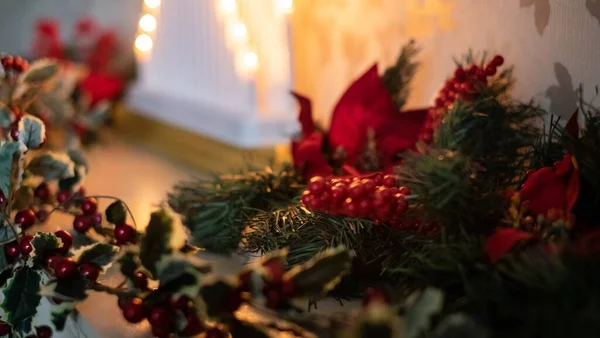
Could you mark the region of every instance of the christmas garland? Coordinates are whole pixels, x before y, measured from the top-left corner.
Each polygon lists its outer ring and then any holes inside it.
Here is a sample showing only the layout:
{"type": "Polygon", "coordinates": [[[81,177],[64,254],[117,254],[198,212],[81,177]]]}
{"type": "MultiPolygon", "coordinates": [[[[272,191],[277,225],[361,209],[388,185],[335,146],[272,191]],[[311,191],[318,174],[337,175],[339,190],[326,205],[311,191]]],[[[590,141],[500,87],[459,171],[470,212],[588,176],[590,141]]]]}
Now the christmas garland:
{"type": "Polygon", "coordinates": [[[394,87],[386,85],[401,70],[387,71],[380,78],[375,65],[351,85],[333,110],[331,125],[327,132],[312,122],[309,99],[294,93],[299,103],[302,135],[292,141],[293,166],[221,177],[213,181],[185,182],[176,186],[168,203],[182,216],[196,243],[216,252],[269,253],[286,247],[288,265],[301,264],[320,252],[342,244],[356,253],[349,276],[331,294],[338,296],[355,296],[371,284],[387,287],[393,299],[403,299],[406,294],[434,286],[445,294],[438,328],[425,336],[434,336],[447,328],[448,337],[566,337],[593,337],[597,335],[599,259],[596,244],[600,196],[600,111],[582,101],[564,128],[552,117],[549,128],[536,128],[544,112],[533,103],[520,103],[511,98],[512,68],[504,66],[503,56],[477,59],[470,53],[460,62],[439,93],[432,108],[402,112],[396,107],[394,87]],[[578,115],[585,116],[585,125],[579,129],[578,115]],[[214,239],[220,243],[216,249],[207,243],[214,239]]]}

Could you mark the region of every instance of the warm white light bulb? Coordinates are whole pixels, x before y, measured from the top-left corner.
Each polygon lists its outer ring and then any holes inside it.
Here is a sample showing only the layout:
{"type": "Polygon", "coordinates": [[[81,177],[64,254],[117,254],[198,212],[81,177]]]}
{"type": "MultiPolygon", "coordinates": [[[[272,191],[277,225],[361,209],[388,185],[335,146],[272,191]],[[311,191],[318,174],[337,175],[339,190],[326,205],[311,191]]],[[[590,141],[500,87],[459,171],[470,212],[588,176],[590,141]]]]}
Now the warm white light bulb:
{"type": "Polygon", "coordinates": [[[233,40],[236,41],[240,42],[241,41],[245,41],[247,37],[247,30],[246,25],[240,22],[236,22],[232,24],[230,33],[233,40]]]}
{"type": "Polygon", "coordinates": [[[228,15],[232,14],[236,11],[237,5],[236,0],[219,0],[220,4],[219,5],[220,11],[224,14],[228,15]]]}
{"type": "Polygon", "coordinates": [[[146,34],[141,34],[136,38],[135,42],[135,46],[139,51],[143,52],[147,52],[151,50],[153,46],[153,42],[151,38],[151,37],[146,34]]]}
{"type": "Polygon", "coordinates": [[[273,0],[275,1],[275,5],[277,9],[280,13],[286,14],[290,14],[292,12],[293,8],[293,0],[273,0]]]}
{"type": "Polygon", "coordinates": [[[153,9],[159,7],[161,3],[161,0],[145,0],[145,5],[150,8],[153,9]]]}
{"type": "Polygon", "coordinates": [[[155,30],[157,25],[157,21],[156,21],[155,17],[150,14],[146,14],[140,18],[139,22],[139,26],[143,31],[147,32],[151,32],[155,30]]]}
{"type": "Polygon", "coordinates": [[[251,71],[256,70],[258,65],[258,56],[255,52],[251,51],[248,51],[244,53],[243,58],[243,64],[246,70],[251,71]]]}

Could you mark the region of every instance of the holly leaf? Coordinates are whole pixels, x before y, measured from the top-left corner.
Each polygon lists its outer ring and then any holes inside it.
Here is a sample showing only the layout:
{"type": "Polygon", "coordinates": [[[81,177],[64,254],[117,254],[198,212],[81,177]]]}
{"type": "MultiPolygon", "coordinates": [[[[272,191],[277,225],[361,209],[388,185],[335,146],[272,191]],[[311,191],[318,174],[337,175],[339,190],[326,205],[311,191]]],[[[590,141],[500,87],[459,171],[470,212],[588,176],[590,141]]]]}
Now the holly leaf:
{"type": "Polygon", "coordinates": [[[75,174],[75,169],[73,161],[69,157],[69,156],[63,153],[57,153],[49,152],[37,156],[32,159],[27,166],[27,170],[37,176],[41,176],[46,180],[59,180],[73,177],[75,174]]]}
{"type": "Polygon", "coordinates": [[[86,169],[85,167],[77,165],[74,171],[74,176],[64,179],[59,180],[58,184],[60,190],[72,190],[70,191],[76,190],[78,186],[82,184],[85,177],[86,169]]]}
{"type": "Polygon", "coordinates": [[[19,327],[23,332],[27,332],[31,331],[31,322],[36,313],[36,309],[41,302],[40,288],[41,276],[35,271],[27,267],[22,267],[7,281],[7,285],[2,289],[4,300],[1,305],[2,308],[5,312],[3,319],[14,327],[19,327]]]}
{"type": "Polygon", "coordinates": [[[11,227],[7,222],[6,220],[2,219],[0,222],[1,226],[0,227],[0,244],[5,244],[11,242],[15,239],[15,233],[11,227]]]}
{"type": "Polygon", "coordinates": [[[43,232],[37,232],[31,242],[34,251],[30,254],[30,258],[37,262],[44,258],[48,253],[57,250],[61,245],[61,240],[55,235],[51,233],[43,232]]]}
{"type": "Polygon", "coordinates": [[[442,309],[443,305],[444,296],[441,290],[432,288],[426,288],[414,305],[407,311],[405,321],[405,338],[415,338],[420,337],[423,332],[430,329],[431,320],[434,315],[439,313],[442,309]]]}
{"type": "Polygon", "coordinates": [[[109,205],[109,206],[105,211],[106,219],[109,223],[117,225],[124,224],[127,218],[127,212],[124,204],[122,201],[118,200],[109,205]]]}
{"type": "Polygon", "coordinates": [[[75,309],[76,302],[63,302],[57,305],[52,308],[51,315],[51,320],[54,325],[58,331],[62,331],[65,327],[66,321],[68,317],[75,309]]]}
{"type": "Polygon", "coordinates": [[[140,263],[137,256],[134,252],[128,251],[121,256],[118,260],[120,267],[120,272],[129,279],[133,279],[134,275],[138,271],[140,267],[140,263]]]}
{"type": "Polygon", "coordinates": [[[331,290],[340,282],[342,277],[349,269],[352,255],[346,248],[342,247],[329,249],[305,263],[294,267],[284,275],[284,279],[290,280],[293,285],[298,297],[311,296],[320,296],[331,290]]]}
{"type": "Polygon", "coordinates": [[[45,285],[39,290],[39,294],[42,296],[52,297],[71,302],[77,301],[81,301],[87,298],[87,290],[90,282],[84,277],[77,273],[77,276],[68,280],[60,279],[55,280],[45,285]]]}
{"type": "Polygon", "coordinates": [[[234,290],[235,286],[224,280],[218,280],[211,283],[203,285],[200,291],[200,295],[203,300],[206,307],[206,314],[210,317],[219,317],[220,314],[229,312],[228,307],[230,296],[234,290]]]}
{"type": "Polygon", "coordinates": [[[203,262],[197,257],[183,254],[172,254],[174,255],[164,256],[157,264],[157,274],[156,276],[161,285],[166,284],[176,279],[187,272],[193,271],[203,273],[208,273],[211,271],[211,267],[203,262]]]}
{"type": "Polygon", "coordinates": [[[36,149],[40,147],[45,140],[46,137],[45,133],[46,133],[44,124],[40,119],[31,115],[27,115],[22,117],[19,121],[18,126],[19,134],[18,139],[28,148],[32,149],[36,149]]]}
{"type": "Polygon", "coordinates": [[[13,171],[13,159],[17,158],[18,162],[22,159],[21,155],[26,149],[23,145],[18,142],[5,142],[0,144],[0,189],[5,196],[9,197],[12,191],[11,188],[17,189],[20,184],[21,175],[14,175],[19,179],[15,182],[13,182],[12,169],[13,171]]]}
{"type": "Polygon", "coordinates": [[[66,151],[70,159],[74,162],[76,166],[81,166],[85,168],[86,172],[88,171],[88,163],[85,155],[82,150],[76,149],[70,149],[66,151]]]}
{"type": "Polygon", "coordinates": [[[185,245],[186,237],[183,226],[174,212],[168,206],[162,205],[161,209],[151,214],[151,218],[147,227],[146,232],[142,239],[140,246],[140,259],[143,266],[155,276],[157,272],[156,265],[161,259],[164,254],[168,254],[177,251],[185,245]]]}
{"type": "Polygon", "coordinates": [[[26,71],[21,75],[21,79],[24,83],[31,84],[41,84],[51,79],[55,75],[56,75],[59,69],[57,63],[49,59],[40,59],[31,64],[27,71],[26,71]]]}
{"type": "Polygon", "coordinates": [[[111,265],[119,250],[116,246],[110,244],[104,243],[96,243],[91,245],[80,248],[73,253],[74,254],[73,258],[78,264],[91,263],[95,264],[103,269],[101,271],[106,271],[111,265]]]}
{"type": "Polygon", "coordinates": [[[37,98],[35,103],[37,107],[40,111],[47,111],[51,112],[52,122],[55,123],[63,123],[67,121],[72,118],[75,114],[75,110],[73,106],[67,99],[55,94],[51,93],[41,93],[37,98]]]}

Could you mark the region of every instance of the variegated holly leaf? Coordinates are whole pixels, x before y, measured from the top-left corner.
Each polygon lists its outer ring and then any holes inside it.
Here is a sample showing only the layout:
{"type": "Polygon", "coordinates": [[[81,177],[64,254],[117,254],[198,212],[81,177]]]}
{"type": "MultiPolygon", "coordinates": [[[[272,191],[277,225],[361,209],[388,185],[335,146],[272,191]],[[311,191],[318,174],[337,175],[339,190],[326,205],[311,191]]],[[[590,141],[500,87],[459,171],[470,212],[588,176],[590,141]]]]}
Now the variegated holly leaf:
{"type": "Polygon", "coordinates": [[[123,202],[118,200],[109,205],[105,211],[106,219],[109,223],[117,225],[124,224],[127,218],[127,211],[125,206],[123,202]]]}
{"type": "Polygon", "coordinates": [[[54,252],[61,246],[61,241],[56,235],[52,233],[42,232],[37,232],[31,242],[33,248],[33,252],[29,255],[29,259],[36,263],[41,264],[43,263],[43,260],[49,253],[54,252]]]}
{"type": "Polygon", "coordinates": [[[88,167],[88,163],[85,154],[79,149],[70,149],[66,152],[70,158],[75,164],[77,166],[81,166],[85,168],[85,169],[87,173],[88,167]]]}
{"type": "Polygon", "coordinates": [[[23,73],[20,78],[22,82],[29,84],[41,84],[51,79],[55,75],[56,75],[59,69],[57,63],[49,59],[41,59],[32,63],[28,69],[28,70],[23,73]]]}
{"type": "Polygon", "coordinates": [[[431,321],[434,315],[438,314],[442,310],[444,298],[444,295],[441,290],[432,288],[426,288],[413,306],[407,311],[405,321],[405,338],[414,338],[421,337],[423,334],[431,329],[431,321]]]}
{"type": "Polygon", "coordinates": [[[70,178],[75,175],[75,167],[73,162],[67,154],[61,153],[48,152],[35,157],[28,163],[27,168],[32,174],[43,177],[46,180],[57,180],[70,178]]]}
{"type": "Polygon", "coordinates": [[[80,165],[75,165],[74,175],[71,177],[59,180],[58,184],[60,190],[69,190],[73,191],[78,189],[82,185],[83,185],[86,174],[87,171],[85,167],[80,165]]]}
{"type": "Polygon", "coordinates": [[[15,271],[13,276],[9,278],[5,286],[2,290],[4,300],[1,305],[4,312],[3,320],[12,325],[18,332],[29,332],[32,328],[32,320],[36,313],[36,309],[40,303],[41,299],[40,291],[41,277],[38,271],[27,267],[22,267],[15,271]]]}
{"type": "Polygon", "coordinates": [[[22,117],[19,121],[18,125],[19,135],[19,141],[23,143],[26,147],[32,149],[36,149],[40,147],[45,140],[46,136],[45,134],[46,132],[45,127],[42,121],[38,118],[31,115],[27,115],[22,117]]]}
{"type": "Polygon", "coordinates": [[[5,142],[0,144],[0,189],[5,196],[9,198],[13,188],[15,192],[19,187],[22,177],[22,173],[20,172],[22,169],[22,153],[27,150],[20,142],[5,142]],[[19,172],[12,173],[15,169],[19,171],[19,172]]]}
{"type": "Polygon", "coordinates": [[[63,302],[59,304],[52,307],[51,314],[51,320],[57,330],[61,331],[64,330],[65,326],[68,316],[72,314],[75,310],[76,302],[63,302]]]}
{"type": "Polygon", "coordinates": [[[40,295],[59,299],[71,302],[84,300],[87,296],[87,291],[89,286],[89,282],[86,278],[77,273],[76,277],[65,279],[57,279],[41,287],[39,291],[40,295]]]}
{"type": "Polygon", "coordinates": [[[73,259],[79,264],[92,263],[100,267],[102,271],[106,271],[111,265],[117,254],[119,250],[116,246],[110,244],[104,243],[96,243],[91,245],[82,247],[78,249],[73,252],[73,259]]]}
{"type": "Polygon", "coordinates": [[[0,110],[0,127],[5,128],[9,128],[14,120],[13,115],[11,111],[8,107],[1,107],[0,110]]]}
{"type": "Polygon", "coordinates": [[[15,234],[15,230],[12,229],[10,224],[4,219],[0,219],[0,245],[2,245],[11,242],[16,238],[15,234]]]}

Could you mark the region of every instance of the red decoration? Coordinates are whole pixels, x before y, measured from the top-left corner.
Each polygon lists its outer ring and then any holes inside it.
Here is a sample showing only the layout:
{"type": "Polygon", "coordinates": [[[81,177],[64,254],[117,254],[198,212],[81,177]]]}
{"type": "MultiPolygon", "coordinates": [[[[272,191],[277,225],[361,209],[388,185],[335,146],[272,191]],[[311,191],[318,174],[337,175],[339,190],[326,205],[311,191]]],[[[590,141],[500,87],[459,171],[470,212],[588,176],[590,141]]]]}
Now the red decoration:
{"type": "Polygon", "coordinates": [[[121,76],[108,74],[107,73],[91,72],[80,84],[82,89],[89,97],[91,106],[93,106],[97,103],[104,100],[110,100],[115,98],[122,93],[126,85],[125,81],[121,76]]]}
{"type": "Polygon", "coordinates": [[[484,243],[484,249],[490,260],[490,261],[495,262],[510,251],[517,243],[531,238],[532,234],[512,228],[502,227],[504,228],[497,228],[495,233],[486,239],[484,243]]]}
{"type": "Polygon", "coordinates": [[[579,194],[580,182],[579,172],[575,160],[570,154],[566,154],[562,161],[558,162],[552,167],[545,167],[534,171],[530,173],[520,189],[519,194],[522,202],[527,202],[529,211],[537,215],[544,214],[551,209],[556,209],[571,212],[579,194]]]}
{"type": "Polygon", "coordinates": [[[361,171],[356,169],[359,158],[367,149],[370,132],[374,137],[375,149],[381,157],[381,170],[391,171],[392,166],[399,163],[398,154],[414,147],[427,114],[427,110],[416,110],[404,112],[397,111],[392,97],[386,89],[378,73],[376,64],[349,86],[336,105],[332,114],[331,126],[327,134],[316,129],[313,119],[311,103],[309,99],[296,93],[292,93],[300,105],[299,119],[302,129],[302,139],[292,141],[292,153],[295,166],[303,173],[306,180],[317,175],[326,176],[333,173],[342,174],[360,175],[361,171]]]}

